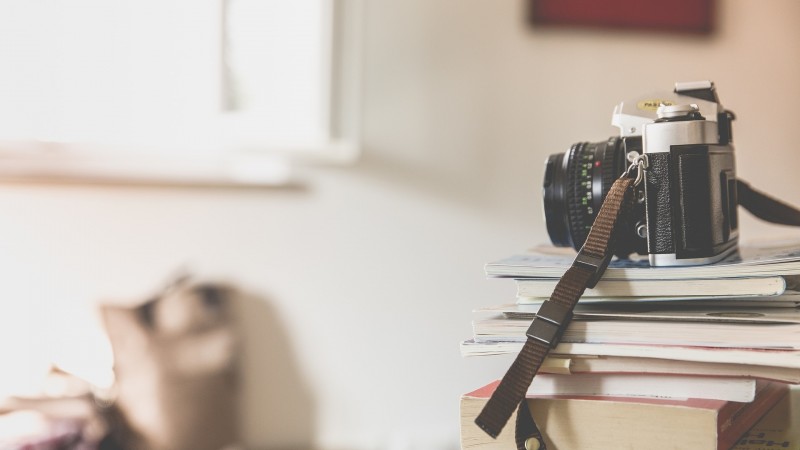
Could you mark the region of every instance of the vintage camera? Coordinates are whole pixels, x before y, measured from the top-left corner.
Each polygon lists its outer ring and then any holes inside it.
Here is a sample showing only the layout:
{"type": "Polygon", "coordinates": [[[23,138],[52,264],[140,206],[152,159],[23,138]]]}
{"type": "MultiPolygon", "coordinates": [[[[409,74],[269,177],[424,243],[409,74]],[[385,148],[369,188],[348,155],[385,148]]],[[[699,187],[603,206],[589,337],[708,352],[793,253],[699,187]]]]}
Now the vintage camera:
{"type": "Polygon", "coordinates": [[[615,255],[623,257],[632,253],[647,254],[652,266],[668,266],[708,264],[722,259],[737,250],[738,232],[735,166],[731,123],[735,115],[721,107],[712,81],[676,83],[674,90],[620,103],[613,111],[612,124],[620,128],[620,135],[603,142],[582,142],[572,145],[567,152],[551,155],[546,162],[543,190],[546,223],[549,236],[554,245],[580,249],[611,185],[624,171],[634,156],[644,153],[648,166],[644,173],[644,182],[637,188],[635,205],[630,220],[622,224],[616,238],[615,255]]]}

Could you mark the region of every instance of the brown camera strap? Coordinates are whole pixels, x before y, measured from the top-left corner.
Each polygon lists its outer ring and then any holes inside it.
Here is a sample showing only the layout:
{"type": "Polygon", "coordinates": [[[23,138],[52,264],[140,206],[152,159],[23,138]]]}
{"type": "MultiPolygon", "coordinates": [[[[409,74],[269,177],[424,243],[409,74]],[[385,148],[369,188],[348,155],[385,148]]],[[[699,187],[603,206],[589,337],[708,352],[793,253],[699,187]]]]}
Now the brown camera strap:
{"type": "Polygon", "coordinates": [[[783,225],[800,226],[800,211],[789,205],[760,192],[754,189],[747,183],[737,178],[737,202],[755,216],[761,219],[769,222],[783,225]]]}
{"type": "Polygon", "coordinates": [[[530,413],[525,398],[527,390],[549,351],[556,346],[561,335],[572,317],[572,311],[586,288],[594,287],[606,268],[613,254],[613,236],[616,225],[629,209],[633,196],[634,178],[623,177],[615,181],[606,198],[583,246],[570,267],[557,284],[551,297],[543,303],[527,332],[527,341],[476,420],[475,423],[492,437],[497,437],[515,410],[518,409],[516,428],[516,444],[518,450],[545,450],[546,446],[541,434],[530,413]]]}

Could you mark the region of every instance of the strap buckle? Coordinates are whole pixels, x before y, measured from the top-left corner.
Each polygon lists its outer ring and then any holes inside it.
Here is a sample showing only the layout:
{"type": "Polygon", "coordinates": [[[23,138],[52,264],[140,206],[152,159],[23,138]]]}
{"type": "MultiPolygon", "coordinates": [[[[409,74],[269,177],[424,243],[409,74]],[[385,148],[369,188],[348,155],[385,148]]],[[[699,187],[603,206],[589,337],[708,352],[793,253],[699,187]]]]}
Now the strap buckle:
{"type": "Polygon", "coordinates": [[[534,319],[526,333],[527,337],[540,341],[553,348],[557,345],[567,325],[572,318],[573,314],[572,309],[566,306],[551,300],[543,302],[536,314],[534,319]]]}
{"type": "Polygon", "coordinates": [[[609,264],[613,256],[613,252],[609,249],[613,246],[609,245],[603,257],[598,257],[587,253],[584,248],[581,249],[574,260],[573,265],[582,267],[582,268],[590,270],[592,273],[586,285],[587,288],[594,288],[602,276],[609,264]]]}

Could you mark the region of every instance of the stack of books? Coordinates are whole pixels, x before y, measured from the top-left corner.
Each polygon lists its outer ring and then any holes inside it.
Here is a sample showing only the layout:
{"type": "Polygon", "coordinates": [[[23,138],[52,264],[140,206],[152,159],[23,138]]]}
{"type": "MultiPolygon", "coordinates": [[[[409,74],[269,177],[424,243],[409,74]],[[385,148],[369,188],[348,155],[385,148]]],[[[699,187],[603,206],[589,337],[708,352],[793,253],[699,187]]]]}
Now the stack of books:
{"type": "MultiPolygon", "coordinates": [[[[740,254],[714,265],[687,267],[650,267],[646,260],[613,260],[599,284],[586,292],[575,309],[573,320],[529,387],[527,400],[537,424],[541,427],[549,449],[683,448],[716,450],[770,448],[769,442],[782,448],[800,449],[800,418],[797,414],[779,431],[774,423],[788,397],[789,385],[800,382],[800,244],[742,248],[740,254]],[[758,428],[771,417],[769,429],[758,428]]],[[[526,341],[525,332],[538,311],[574,258],[574,254],[548,249],[539,249],[487,264],[486,272],[490,277],[516,282],[518,296],[515,303],[488,306],[476,312],[473,338],[462,342],[461,351],[465,357],[517,353],[526,341]]],[[[514,449],[513,417],[496,441],[475,426],[474,420],[498,383],[494,381],[461,397],[462,449],[514,449]]]]}

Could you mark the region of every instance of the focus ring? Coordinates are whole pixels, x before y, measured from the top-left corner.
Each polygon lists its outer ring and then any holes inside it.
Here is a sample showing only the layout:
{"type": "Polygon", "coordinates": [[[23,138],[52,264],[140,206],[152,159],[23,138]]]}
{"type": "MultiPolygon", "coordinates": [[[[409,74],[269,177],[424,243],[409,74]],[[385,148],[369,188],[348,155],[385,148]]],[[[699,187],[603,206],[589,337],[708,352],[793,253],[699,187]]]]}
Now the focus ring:
{"type": "Polygon", "coordinates": [[[591,217],[587,218],[586,207],[582,202],[586,191],[585,181],[581,178],[581,171],[584,157],[587,147],[587,143],[582,142],[573,145],[569,152],[569,158],[567,167],[568,179],[567,185],[568,215],[568,226],[573,247],[578,250],[585,241],[588,234],[588,230],[591,224],[591,217]]]}
{"type": "MultiPolygon", "coordinates": [[[[602,174],[602,199],[600,199],[601,205],[605,197],[609,191],[611,186],[617,178],[622,174],[617,172],[617,166],[616,162],[618,157],[617,146],[619,138],[611,138],[608,142],[605,148],[601,166],[602,174]]],[[[599,208],[595,211],[599,213],[599,208]]]]}

